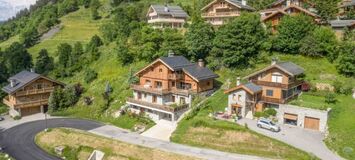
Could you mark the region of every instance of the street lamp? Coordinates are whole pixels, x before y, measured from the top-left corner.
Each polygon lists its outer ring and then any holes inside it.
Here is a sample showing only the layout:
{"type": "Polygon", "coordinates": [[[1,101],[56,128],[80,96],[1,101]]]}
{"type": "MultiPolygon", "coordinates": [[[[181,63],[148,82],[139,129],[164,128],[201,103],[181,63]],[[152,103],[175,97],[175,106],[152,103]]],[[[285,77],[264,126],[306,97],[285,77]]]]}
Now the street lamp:
{"type": "Polygon", "coordinates": [[[45,110],[45,130],[43,131],[47,132],[48,130],[47,117],[47,112],[45,110]]]}

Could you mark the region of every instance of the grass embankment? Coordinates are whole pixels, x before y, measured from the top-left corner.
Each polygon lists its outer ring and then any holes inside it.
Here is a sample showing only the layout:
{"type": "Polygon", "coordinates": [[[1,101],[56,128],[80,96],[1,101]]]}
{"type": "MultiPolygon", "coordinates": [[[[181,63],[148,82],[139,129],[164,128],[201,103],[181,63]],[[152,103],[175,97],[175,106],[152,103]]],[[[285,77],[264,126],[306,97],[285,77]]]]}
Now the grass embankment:
{"type": "Polygon", "coordinates": [[[4,153],[0,153],[0,160],[15,160],[12,158],[8,155],[4,153]]]}
{"type": "Polygon", "coordinates": [[[49,153],[55,155],[54,148],[58,146],[65,146],[65,148],[62,156],[64,156],[69,160],[85,160],[89,157],[93,150],[99,150],[105,153],[104,160],[130,159],[153,160],[187,160],[198,159],[196,158],[190,157],[167,152],[155,149],[134,145],[111,139],[99,136],[89,133],[77,130],[62,128],[57,128],[47,132],[42,132],[37,135],[35,139],[37,145],[49,153]]]}

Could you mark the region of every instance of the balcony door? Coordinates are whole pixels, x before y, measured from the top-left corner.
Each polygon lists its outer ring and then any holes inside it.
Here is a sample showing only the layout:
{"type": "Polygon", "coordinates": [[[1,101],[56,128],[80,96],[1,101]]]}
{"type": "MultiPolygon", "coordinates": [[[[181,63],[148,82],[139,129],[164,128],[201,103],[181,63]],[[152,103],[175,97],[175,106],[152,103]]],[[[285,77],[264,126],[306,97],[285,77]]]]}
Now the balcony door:
{"type": "Polygon", "coordinates": [[[276,72],[272,74],[272,82],[277,83],[282,83],[282,78],[283,80],[282,74],[276,72]]]}

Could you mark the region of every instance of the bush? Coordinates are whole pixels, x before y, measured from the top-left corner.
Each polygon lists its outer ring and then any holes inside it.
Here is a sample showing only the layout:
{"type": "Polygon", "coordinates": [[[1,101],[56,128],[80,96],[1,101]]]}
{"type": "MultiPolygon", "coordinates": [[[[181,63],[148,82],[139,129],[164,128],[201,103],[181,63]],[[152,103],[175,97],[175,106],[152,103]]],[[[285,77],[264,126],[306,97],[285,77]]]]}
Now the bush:
{"type": "Polygon", "coordinates": [[[95,71],[91,69],[88,69],[85,71],[84,80],[86,83],[89,83],[96,79],[98,74],[97,75],[97,71],[96,73],[95,71]]]}
{"type": "Polygon", "coordinates": [[[263,117],[264,113],[263,115],[263,112],[255,112],[254,115],[254,117],[258,118],[263,117]]]}
{"type": "Polygon", "coordinates": [[[332,93],[328,93],[325,97],[325,103],[329,104],[333,103],[332,104],[336,103],[337,100],[336,99],[335,95],[332,93]]]}
{"type": "Polygon", "coordinates": [[[266,115],[268,117],[272,116],[276,116],[277,112],[274,108],[271,108],[267,109],[264,111],[264,115],[266,115]]]}
{"type": "Polygon", "coordinates": [[[18,115],[12,118],[15,120],[20,120],[21,118],[21,116],[18,116],[18,115]]]}

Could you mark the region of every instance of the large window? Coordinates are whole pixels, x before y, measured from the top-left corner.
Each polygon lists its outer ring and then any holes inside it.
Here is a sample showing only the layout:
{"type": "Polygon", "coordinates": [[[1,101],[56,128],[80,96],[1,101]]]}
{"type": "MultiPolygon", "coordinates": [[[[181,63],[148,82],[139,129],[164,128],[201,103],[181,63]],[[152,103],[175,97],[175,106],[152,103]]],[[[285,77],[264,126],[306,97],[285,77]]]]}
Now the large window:
{"type": "Polygon", "coordinates": [[[266,90],[266,95],[272,97],[273,95],[273,90],[266,90]]]}
{"type": "Polygon", "coordinates": [[[282,79],[283,79],[282,75],[279,73],[273,73],[272,76],[272,82],[278,83],[282,83],[282,79]]]}
{"type": "Polygon", "coordinates": [[[161,87],[162,89],[162,82],[157,81],[155,82],[156,88],[160,89],[161,87]]]}

